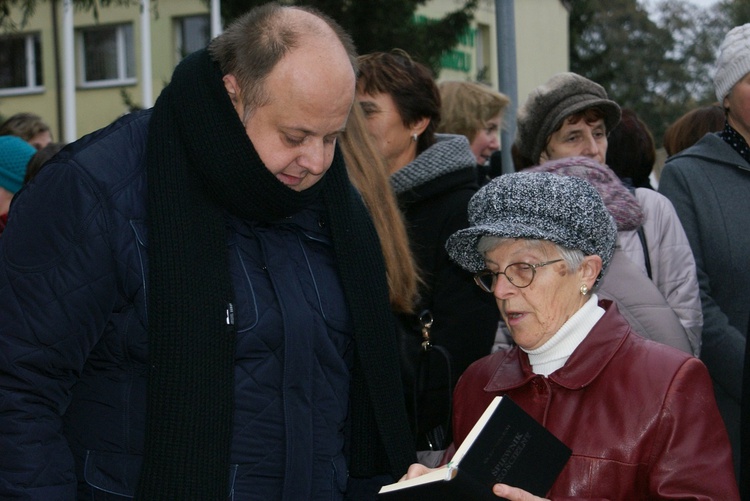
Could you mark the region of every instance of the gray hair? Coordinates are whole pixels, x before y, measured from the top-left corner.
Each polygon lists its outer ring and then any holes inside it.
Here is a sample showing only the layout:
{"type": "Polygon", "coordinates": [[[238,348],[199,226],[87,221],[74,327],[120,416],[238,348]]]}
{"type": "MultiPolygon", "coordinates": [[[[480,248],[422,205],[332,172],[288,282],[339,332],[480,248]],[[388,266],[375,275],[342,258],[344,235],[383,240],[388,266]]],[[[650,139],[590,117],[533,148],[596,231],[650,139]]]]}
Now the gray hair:
{"type": "MultiPolygon", "coordinates": [[[[558,252],[563,260],[566,264],[570,272],[576,271],[584,261],[585,255],[580,249],[571,249],[555,243],[543,240],[535,239],[529,239],[524,241],[530,246],[536,247],[537,246],[541,247],[545,243],[551,243],[558,252]]],[[[516,238],[500,237],[489,235],[485,235],[478,240],[477,247],[477,251],[484,256],[502,244],[508,242],[517,240],[516,238]]]]}

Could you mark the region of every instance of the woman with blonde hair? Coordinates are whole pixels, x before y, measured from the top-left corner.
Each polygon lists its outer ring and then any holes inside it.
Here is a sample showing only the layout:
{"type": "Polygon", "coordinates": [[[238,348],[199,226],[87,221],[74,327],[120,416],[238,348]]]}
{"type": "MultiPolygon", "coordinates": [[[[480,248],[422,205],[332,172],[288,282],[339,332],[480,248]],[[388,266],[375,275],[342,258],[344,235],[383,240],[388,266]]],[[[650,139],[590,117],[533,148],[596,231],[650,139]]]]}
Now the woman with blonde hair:
{"type": "Polygon", "coordinates": [[[471,149],[476,159],[480,184],[485,184],[488,180],[502,173],[491,168],[490,158],[495,152],[500,150],[499,134],[502,127],[502,116],[510,102],[507,96],[483,84],[467,81],[446,81],[438,84],[442,102],[441,111],[441,120],[436,132],[463,135],[469,140],[471,149]]]}

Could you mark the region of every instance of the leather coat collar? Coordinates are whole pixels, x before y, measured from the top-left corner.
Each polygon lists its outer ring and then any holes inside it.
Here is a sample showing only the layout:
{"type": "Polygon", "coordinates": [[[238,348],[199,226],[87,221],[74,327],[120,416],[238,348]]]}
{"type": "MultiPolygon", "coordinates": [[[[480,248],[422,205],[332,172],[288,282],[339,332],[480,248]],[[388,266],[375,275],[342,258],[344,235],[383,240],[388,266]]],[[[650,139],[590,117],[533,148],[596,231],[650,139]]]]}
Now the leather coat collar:
{"type": "MultiPolygon", "coordinates": [[[[572,354],[565,365],[548,376],[549,380],[565,388],[572,390],[583,388],[595,380],[619,349],[630,331],[629,327],[621,329],[621,324],[626,322],[617,312],[617,306],[610,300],[600,300],[598,304],[606,311],[604,315],[572,354]],[[598,325],[607,325],[607,329],[598,329],[598,325]]],[[[498,392],[503,393],[523,385],[536,377],[543,377],[533,373],[527,355],[515,345],[499,363],[497,368],[483,389],[488,392],[498,392]]]]}

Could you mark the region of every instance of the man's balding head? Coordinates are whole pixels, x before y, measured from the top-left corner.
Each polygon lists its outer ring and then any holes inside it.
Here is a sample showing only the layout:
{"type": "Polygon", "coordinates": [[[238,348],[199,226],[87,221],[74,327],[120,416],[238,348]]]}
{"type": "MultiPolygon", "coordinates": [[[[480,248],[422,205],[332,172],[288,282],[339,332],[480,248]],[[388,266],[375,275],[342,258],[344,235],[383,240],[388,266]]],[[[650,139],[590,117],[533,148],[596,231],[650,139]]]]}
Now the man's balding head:
{"type": "Polygon", "coordinates": [[[233,74],[242,91],[245,108],[248,113],[267,102],[269,96],[264,81],[281,59],[295,49],[312,45],[321,52],[325,52],[333,65],[341,65],[342,59],[347,61],[354,76],[357,71],[357,53],[351,38],[339,24],[329,17],[313,8],[301,6],[282,6],[276,3],[269,3],[253,9],[230,24],[225,31],[210,43],[209,51],[213,59],[219,63],[223,74],[233,74]]]}

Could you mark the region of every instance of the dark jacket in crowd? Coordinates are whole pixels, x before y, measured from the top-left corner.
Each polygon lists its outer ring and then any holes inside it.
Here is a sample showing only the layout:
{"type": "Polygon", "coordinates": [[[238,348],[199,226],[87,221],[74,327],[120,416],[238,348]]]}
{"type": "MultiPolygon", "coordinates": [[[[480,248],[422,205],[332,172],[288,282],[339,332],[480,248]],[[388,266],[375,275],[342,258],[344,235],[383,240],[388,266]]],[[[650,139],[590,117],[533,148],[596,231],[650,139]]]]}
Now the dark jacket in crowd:
{"type": "Polygon", "coordinates": [[[740,459],[740,415],[744,356],[750,311],[750,217],[750,166],[738,152],[714,133],[709,133],[693,146],[668,159],[660,177],[659,191],[670,199],[678,214],[695,256],[703,313],[702,348],[700,357],[708,368],[714,383],[716,398],[733,447],[735,468],[739,471],[740,459]]]}
{"type": "MultiPolygon", "coordinates": [[[[128,116],[72,145],[55,163],[44,169],[15,202],[13,223],[2,240],[0,267],[0,482],[0,499],[59,500],[90,500],[107,493],[129,497],[136,491],[143,454],[149,360],[147,321],[149,227],[147,222],[145,151],[151,110],[128,116]],[[59,211],[67,218],[53,217],[59,211]]],[[[263,224],[226,215],[226,233],[236,329],[233,430],[227,499],[343,499],[353,453],[361,464],[384,459],[392,467],[391,478],[404,471],[413,453],[408,443],[408,428],[397,374],[393,379],[393,401],[373,400],[366,405],[353,404],[349,394],[355,385],[358,363],[365,382],[374,368],[390,362],[363,348],[354,331],[352,317],[339,276],[332,239],[322,208],[314,205],[282,220],[263,224]],[[351,437],[364,429],[350,430],[353,415],[371,426],[353,449],[351,437]],[[392,414],[403,417],[403,434],[382,420],[392,414]],[[399,465],[392,452],[401,450],[404,461],[399,465]]],[[[387,290],[383,288],[383,300],[387,309],[387,290]]],[[[392,367],[398,370],[395,352],[392,367]]]]}
{"type": "Polygon", "coordinates": [[[432,338],[436,344],[446,347],[453,357],[454,381],[474,361],[490,353],[499,321],[499,313],[492,295],[484,292],[474,283],[472,275],[450,260],[444,245],[450,235],[469,226],[467,212],[469,200],[479,188],[474,157],[464,136],[437,134],[438,142],[420,154],[414,161],[391,175],[391,181],[404,214],[411,246],[425,282],[419,307],[430,309],[433,314],[432,338]]]}
{"type": "MultiPolygon", "coordinates": [[[[745,358],[744,363],[741,420],[741,457],[740,486],[741,494],[743,500],[750,500],[750,353],[749,346],[746,344],[745,358]]],[[[748,335],[750,338],[750,320],[748,323],[748,335]]]]}

